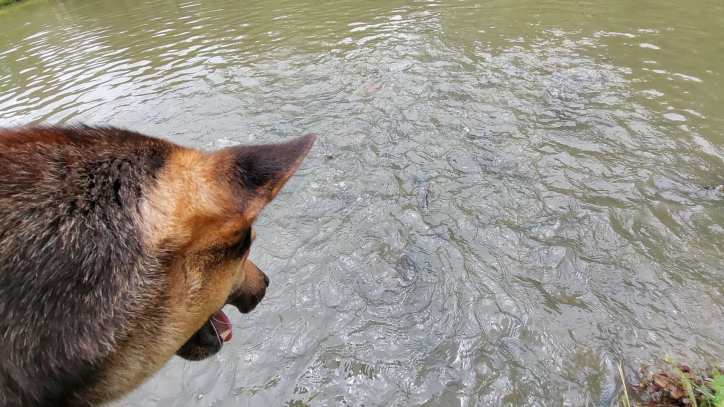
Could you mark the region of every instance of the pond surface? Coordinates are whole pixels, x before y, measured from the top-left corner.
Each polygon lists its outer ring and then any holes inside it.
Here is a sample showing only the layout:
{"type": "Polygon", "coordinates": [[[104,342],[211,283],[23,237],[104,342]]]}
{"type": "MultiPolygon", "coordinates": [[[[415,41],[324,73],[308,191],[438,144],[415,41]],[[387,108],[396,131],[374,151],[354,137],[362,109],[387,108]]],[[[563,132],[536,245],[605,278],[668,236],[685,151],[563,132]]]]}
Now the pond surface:
{"type": "Polygon", "coordinates": [[[197,364],[173,359],[164,370],[120,404],[136,406],[279,406],[284,405],[363,406],[610,406],[621,393],[616,363],[622,362],[628,381],[635,382],[641,362],[661,366],[666,354],[690,364],[721,363],[724,347],[724,192],[703,187],[724,184],[724,10],[721,1],[642,0],[601,2],[552,0],[430,1],[387,0],[359,1],[103,0],[36,0],[0,10],[0,125],[83,123],[118,125],[206,150],[235,144],[277,142],[312,131],[320,137],[302,167],[259,220],[251,258],[272,277],[267,297],[250,316],[231,311],[235,337],[218,356],[197,364]]]}

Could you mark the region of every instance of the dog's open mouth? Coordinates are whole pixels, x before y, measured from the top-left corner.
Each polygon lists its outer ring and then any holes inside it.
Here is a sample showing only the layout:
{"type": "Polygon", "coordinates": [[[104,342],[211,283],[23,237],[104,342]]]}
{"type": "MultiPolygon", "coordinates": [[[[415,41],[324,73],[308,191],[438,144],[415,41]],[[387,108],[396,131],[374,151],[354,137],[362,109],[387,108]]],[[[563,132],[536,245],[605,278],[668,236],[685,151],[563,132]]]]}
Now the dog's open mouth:
{"type": "Polygon", "coordinates": [[[176,353],[179,356],[185,359],[195,361],[201,360],[209,357],[215,354],[221,350],[224,343],[232,340],[232,325],[226,314],[221,310],[213,313],[202,327],[192,335],[176,353]]]}
{"type": "MultiPolygon", "coordinates": [[[[225,343],[232,339],[232,325],[227,315],[220,309],[212,314],[200,329],[195,332],[181,347],[175,354],[185,359],[195,361],[207,358],[219,352],[225,343]]],[[[261,284],[257,286],[254,291],[245,290],[238,292],[232,293],[225,303],[235,307],[243,314],[250,312],[255,308],[264,297],[269,281],[267,277],[252,263],[248,262],[250,266],[253,266],[261,276],[261,284]]]]}
{"type": "Polygon", "coordinates": [[[232,339],[232,327],[231,323],[229,319],[223,311],[219,310],[213,314],[209,319],[209,323],[211,323],[215,331],[219,338],[223,342],[227,342],[232,339]]]}

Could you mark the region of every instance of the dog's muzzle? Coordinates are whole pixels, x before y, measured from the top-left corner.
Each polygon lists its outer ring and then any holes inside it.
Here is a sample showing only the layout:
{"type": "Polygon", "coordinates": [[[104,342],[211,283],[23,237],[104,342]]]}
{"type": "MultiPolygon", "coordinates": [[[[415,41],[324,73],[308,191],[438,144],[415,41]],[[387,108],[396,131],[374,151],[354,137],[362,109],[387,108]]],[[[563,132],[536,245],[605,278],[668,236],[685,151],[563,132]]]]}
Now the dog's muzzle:
{"type": "MultiPolygon", "coordinates": [[[[210,316],[206,323],[187,340],[175,354],[187,360],[198,361],[209,357],[220,351],[224,343],[232,339],[232,326],[230,320],[223,311],[219,310],[210,316]]],[[[248,259],[244,264],[247,282],[230,294],[225,304],[233,305],[242,313],[251,312],[261,301],[265,295],[269,282],[269,277],[248,259]]]]}

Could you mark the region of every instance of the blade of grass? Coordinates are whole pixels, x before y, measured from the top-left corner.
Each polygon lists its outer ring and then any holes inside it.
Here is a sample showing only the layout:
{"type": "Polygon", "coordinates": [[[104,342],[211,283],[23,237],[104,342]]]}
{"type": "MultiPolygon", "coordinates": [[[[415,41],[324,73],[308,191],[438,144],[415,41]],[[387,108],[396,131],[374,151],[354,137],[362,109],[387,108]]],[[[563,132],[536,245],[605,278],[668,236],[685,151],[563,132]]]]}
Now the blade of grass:
{"type": "Polygon", "coordinates": [[[708,391],[706,387],[707,386],[700,386],[694,383],[693,386],[700,392],[708,399],[713,399],[714,397],[714,395],[709,392],[708,391]]]}
{"type": "Polygon", "coordinates": [[[306,403],[307,405],[315,398],[321,394],[321,392],[318,392],[316,393],[309,397],[309,398],[306,403]]]}
{"type": "Polygon", "coordinates": [[[622,382],[623,390],[624,390],[624,394],[621,398],[622,404],[626,407],[631,407],[631,403],[628,395],[625,378],[624,375],[621,363],[618,363],[618,368],[622,382]]]}
{"type": "Polygon", "coordinates": [[[674,368],[675,373],[677,373],[682,380],[683,383],[687,392],[687,394],[692,403],[692,407],[698,407],[698,406],[695,395],[694,395],[691,382],[690,381],[679,368],[674,368]]]}

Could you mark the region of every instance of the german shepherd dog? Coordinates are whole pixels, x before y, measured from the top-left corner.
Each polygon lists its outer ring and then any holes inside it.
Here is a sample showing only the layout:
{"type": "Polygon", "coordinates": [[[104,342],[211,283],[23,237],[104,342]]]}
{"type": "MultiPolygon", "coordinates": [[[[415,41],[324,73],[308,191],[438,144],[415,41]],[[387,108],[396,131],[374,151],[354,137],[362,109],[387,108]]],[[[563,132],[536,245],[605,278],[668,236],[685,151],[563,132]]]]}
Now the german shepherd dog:
{"type": "Polygon", "coordinates": [[[0,131],[0,406],[89,406],[102,404],[121,397],[160,369],[175,354],[193,361],[215,354],[231,336],[231,324],[220,308],[229,303],[243,313],[250,312],[264,296],[270,279],[247,258],[255,234],[251,225],[264,206],[272,200],[301,163],[316,139],[312,134],[281,144],[229,147],[209,154],[126,130],[94,127],[40,127],[0,131]]]}

